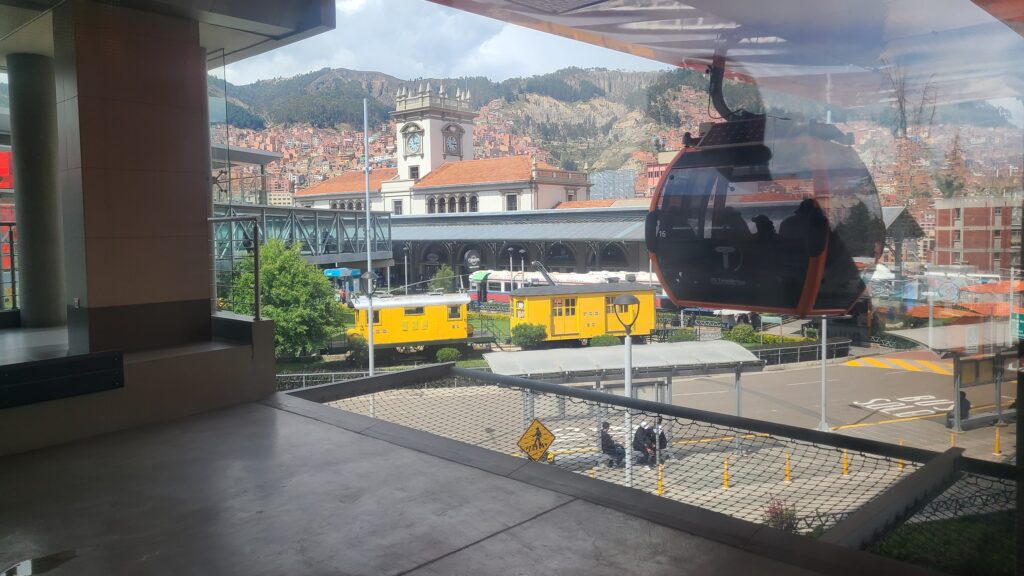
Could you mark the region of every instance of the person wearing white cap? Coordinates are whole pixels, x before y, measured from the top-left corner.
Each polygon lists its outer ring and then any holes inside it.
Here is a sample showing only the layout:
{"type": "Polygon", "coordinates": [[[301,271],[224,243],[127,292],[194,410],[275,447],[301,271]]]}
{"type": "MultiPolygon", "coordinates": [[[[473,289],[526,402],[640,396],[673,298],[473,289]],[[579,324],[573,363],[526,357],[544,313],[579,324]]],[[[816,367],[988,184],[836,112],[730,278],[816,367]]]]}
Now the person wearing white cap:
{"type": "Polygon", "coordinates": [[[640,452],[640,456],[637,456],[636,463],[640,465],[647,464],[653,455],[649,448],[647,427],[650,425],[647,421],[642,421],[635,431],[632,443],[632,447],[634,451],[640,452]]]}

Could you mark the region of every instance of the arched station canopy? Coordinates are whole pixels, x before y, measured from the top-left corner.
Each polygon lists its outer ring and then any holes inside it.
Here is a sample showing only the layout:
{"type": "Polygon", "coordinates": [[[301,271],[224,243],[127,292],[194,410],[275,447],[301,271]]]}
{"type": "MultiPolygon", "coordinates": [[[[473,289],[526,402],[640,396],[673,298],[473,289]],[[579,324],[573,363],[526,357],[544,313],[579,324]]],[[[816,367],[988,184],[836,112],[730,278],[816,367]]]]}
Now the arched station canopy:
{"type": "Polygon", "coordinates": [[[704,71],[717,50],[727,48],[729,76],[754,80],[761,88],[771,88],[839,106],[856,106],[892,102],[895,85],[901,85],[911,94],[930,91],[938,103],[1018,96],[1024,92],[1024,3],[1007,0],[786,0],[777,3],[751,0],[542,0],[432,0],[439,3],[519,25],[678,66],[704,71]]]}

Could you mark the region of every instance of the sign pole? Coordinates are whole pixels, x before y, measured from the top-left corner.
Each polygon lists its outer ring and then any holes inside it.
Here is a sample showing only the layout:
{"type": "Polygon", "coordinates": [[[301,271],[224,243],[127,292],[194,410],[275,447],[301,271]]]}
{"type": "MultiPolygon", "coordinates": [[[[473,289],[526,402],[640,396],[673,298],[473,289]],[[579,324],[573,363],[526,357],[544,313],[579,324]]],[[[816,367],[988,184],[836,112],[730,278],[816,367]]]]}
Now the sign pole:
{"type": "MultiPolygon", "coordinates": [[[[631,409],[627,407],[625,415],[625,446],[627,455],[626,462],[626,479],[628,488],[633,486],[632,455],[632,428],[631,409]]],[[[624,393],[626,398],[632,399],[632,386],[631,331],[629,327],[626,327],[626,333],[624,345],[625,354],[624,367],[624,393]]]]}
{"type": "MultiPolygon", "coordinates": [[[[368,274],[372,269],[371,238],[372,228],[370,202],[370,172],[368,140],[368,116],[367,99],[363,98],[364,136],[364,165],[365,187],[365,212],[366,220],[365,224],[366,254],[366,268],[368,274]]],[[[373,313],[371,288],[367,279],[368,307],[368,339],[367,337],[369,375],[374,376],[374,317],[373,313]]]]}
{"type": "Polygon", "coordinates": [[[827,321],[826,317],[822,316],[820,333],[821,343],[821,379],[820,402],[820,420],[818,429],[823,432],[829,432],[829,427],[827,421],[827,321]]]}

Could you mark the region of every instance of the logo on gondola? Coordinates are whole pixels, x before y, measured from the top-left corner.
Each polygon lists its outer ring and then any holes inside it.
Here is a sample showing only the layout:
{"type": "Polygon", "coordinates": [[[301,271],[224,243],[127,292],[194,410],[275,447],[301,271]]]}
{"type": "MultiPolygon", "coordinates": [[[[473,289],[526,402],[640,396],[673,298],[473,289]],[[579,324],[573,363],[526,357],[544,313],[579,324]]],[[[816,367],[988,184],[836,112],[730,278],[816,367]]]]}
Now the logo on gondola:
{"type": "Polygon", "coordinates": [[[713,250],[721,256],[721,269],[735,272],[741,268],[743,263],[743,254],[739,249],[733,246],[718,246],[713,250]]]}

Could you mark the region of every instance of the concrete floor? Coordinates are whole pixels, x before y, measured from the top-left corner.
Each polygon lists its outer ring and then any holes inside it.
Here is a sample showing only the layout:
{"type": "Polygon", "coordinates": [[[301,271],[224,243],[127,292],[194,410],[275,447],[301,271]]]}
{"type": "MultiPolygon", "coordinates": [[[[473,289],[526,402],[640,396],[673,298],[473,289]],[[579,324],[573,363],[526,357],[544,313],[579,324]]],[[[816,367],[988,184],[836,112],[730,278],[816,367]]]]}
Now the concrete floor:
{"type": "Polygon", "coordinates": [[[22,561],[54,555],[63,560],[48,574],[306,574],[609,574],[758,574],[762,576],[877,572],[899,566],[903,574],[920,573],[917,569],[856,552],[850,552],[554,469],[279,394],[262,403],[244,405],[179,421],[0,459],[0,571],[22,561]]]}

